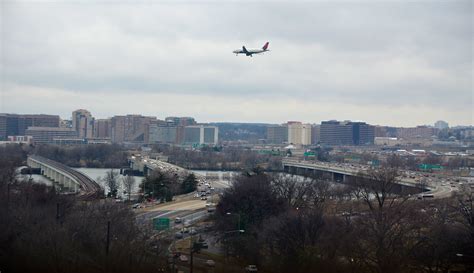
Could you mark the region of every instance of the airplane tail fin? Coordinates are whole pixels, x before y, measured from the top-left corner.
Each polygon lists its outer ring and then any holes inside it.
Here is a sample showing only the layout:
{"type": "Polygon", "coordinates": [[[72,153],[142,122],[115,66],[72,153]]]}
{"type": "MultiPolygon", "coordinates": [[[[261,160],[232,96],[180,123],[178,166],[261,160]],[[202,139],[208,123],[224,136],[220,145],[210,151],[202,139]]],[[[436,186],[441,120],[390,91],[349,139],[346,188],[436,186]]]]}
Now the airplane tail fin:
{"type": "Polygon", "coordinates": [[[266,42],[264,46],[262,48],[263,50],[267,50],[269,43],[270,42],[266,42]]]}
{"type": "Polygon", "coordinates": [[[246,50],[245,46],[242,47],[244,53],[248,53],[247,48],[246,50]]]}

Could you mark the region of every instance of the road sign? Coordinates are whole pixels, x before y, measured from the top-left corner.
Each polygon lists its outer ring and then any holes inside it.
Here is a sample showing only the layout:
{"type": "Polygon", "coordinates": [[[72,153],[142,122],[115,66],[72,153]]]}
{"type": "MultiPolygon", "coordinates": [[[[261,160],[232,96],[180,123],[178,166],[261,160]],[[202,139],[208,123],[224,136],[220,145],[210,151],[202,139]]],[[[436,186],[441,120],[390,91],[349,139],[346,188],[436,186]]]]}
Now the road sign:
{"type": "Polygon", "coordinates": [[[169,229],[170,225],[170,219],[168,218],[153,218],[153,226],[155,230],[164,230],[169,229]]]}

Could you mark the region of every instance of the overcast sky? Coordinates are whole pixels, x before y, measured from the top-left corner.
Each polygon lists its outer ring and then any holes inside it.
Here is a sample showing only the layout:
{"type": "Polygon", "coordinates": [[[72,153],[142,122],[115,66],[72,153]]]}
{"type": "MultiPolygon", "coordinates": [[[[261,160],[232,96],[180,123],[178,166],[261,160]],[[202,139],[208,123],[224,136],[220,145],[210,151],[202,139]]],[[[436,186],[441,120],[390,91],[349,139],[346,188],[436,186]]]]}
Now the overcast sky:
{"type": "Polygon", "coordinates": [[[88,109],[98,119],[120,114],[142,114],[163,118],[167,116],[193,116],[200,122],[228,121],[281,123],[290,120],[316,123],[329,119],[365,121],[372,124],[403,126],[431,124],[440,119],[448,121],[452,125],[474,125],[473,63],[473,1],[338,1],[316,2],[220,2],[96,1],[11,1],[1,0],[1,77],[0,112],[57,114],[69,119],[72,111],[79,108],[88,109]],[[249,48],[261,48],[266,41],[270,41],[269,52],[252,58],[231,53],[243,45],[249,48]]]}

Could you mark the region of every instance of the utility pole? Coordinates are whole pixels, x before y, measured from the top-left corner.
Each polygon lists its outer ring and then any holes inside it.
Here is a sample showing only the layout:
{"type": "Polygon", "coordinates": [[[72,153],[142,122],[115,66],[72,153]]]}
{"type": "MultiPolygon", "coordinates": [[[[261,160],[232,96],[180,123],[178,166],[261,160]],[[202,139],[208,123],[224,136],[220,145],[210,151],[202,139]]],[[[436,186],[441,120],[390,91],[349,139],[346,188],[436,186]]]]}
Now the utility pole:
{"type": "Polygon", "coordinates": [[[59,223],[60,215],[60,205],[58,202],[56,205],[56,219],[59,223]]]}
{"type": "Polygon", "coordinates": [[[193,247],[191,247],[190,256],[190,273],[193,273],[193,251],[194,253],[193,247]]]}
{"type": "Polygon", "coordinates": [[[107,224],[107,231],[106,246],[106,255],[107,257],[109,253],[110,239],[110,221],[108,221],[107,224]]]}
{"type": "Polygon", "coordinates": [[[9,210],[10,194],[10,183],[7,182],[7,214],[9,210]]]}

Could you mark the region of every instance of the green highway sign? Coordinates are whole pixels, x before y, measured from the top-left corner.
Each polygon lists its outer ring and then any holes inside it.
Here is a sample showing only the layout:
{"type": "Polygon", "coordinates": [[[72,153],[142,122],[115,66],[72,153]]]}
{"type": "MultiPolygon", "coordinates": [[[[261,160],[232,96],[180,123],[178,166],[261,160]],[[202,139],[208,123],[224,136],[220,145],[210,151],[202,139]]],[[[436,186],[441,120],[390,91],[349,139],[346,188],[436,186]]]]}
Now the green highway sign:
{"type": "Polygon", "coordinates": [[[169,229],[170,225],[170,219],[168,218],[153,218],[153,226],[155,230],[164,230],[169,229]]]}

